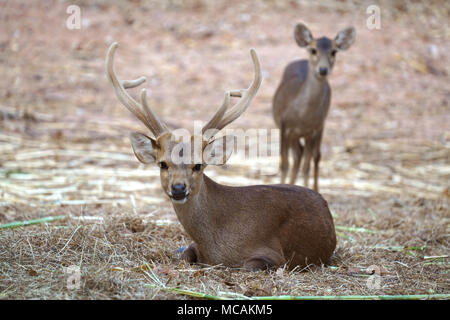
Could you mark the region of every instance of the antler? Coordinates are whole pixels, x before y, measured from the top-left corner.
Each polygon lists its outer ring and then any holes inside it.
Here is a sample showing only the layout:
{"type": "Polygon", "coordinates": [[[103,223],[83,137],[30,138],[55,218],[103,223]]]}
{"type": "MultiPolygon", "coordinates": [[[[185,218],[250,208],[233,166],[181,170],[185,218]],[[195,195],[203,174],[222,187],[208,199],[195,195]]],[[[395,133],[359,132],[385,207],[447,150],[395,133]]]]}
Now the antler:
{"type": "Polygon", "coordinates": [[[203,127],[202,131],[203,135],[208,129],[215,129],[220,130],[230,123],[237,119],[247,108],[256,94],[260,86],[262,79],[261,66],[256,51],[252,48],[250,52],[254,67],[254,78],[252,83],[248,89],[244,89],[228,91],[225,94],[225,98],[223,104],[216,112],[208,123],[203,127]],[[227,111],[230,103],[230,97],[240,97],[241,99],[227,111]]]}
{"type": "Polygon", "coordinates": [[[114,57],[115,51],[119,45],[115,41],[109,48],[106,59],[106,64],[107,74],[113,85],[117,97],[122,104],[130,111],[154,134],[156,138],[168,131],[166,125],[162,122],[159,119],[152,111],[149,107],[146,95],[146,88],[142,89],[141,94],[141,103],[139,103],[127,93],[125,89],[137,87],[147,79],[144,76],[134,80],[118,80],[113,67],[114,57]]]}

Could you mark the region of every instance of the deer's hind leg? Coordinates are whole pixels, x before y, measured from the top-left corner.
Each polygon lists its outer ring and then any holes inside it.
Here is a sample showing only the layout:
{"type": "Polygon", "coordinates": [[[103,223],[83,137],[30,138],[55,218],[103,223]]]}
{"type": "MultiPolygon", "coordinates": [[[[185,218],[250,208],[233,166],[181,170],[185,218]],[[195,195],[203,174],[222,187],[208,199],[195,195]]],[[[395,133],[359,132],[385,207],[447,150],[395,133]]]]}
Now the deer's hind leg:
{"type": "Polygon", "coordinates": [[[305,139],[305,158],[303,164],[303,170],[304,186],[308,188],[309,183],[309,179],[310,165],[311,160],[313,151],[313,146],[314,140],[310,137],[306,138],[305,139]]]}
{"type": "Polygon", "coordinates": [[[283,256],[275,250],[271,248],[265,247],[267,248],[262,248],[258,250],[249,258],[244,262],[243,267],[248,270],[254,271],[259,270],[265,270],[277,267],[285,263],[286,262],[283,256]]]}
{"type": "Polygon", "coordinates": [[[282,121],[281,125],[280,140],[280,163],[281,179],[281,183],[284,184],[286,180],[287,173],[289,168],[289,148],[288,137],[288,133],[285,126],[282,121]]]}
{"type": "Polygon", "coordinates": [[[290,148],[292,149],[294,158],[294,164],[291,173],[290,184],[295,184],[300,166],[303,153],[304,149],[302,144],[298,135],[292,135],[289,140],[290,148]]]}
{"type": "Polygon", "coordinates": [[[320,150],[322,137],[323,129],[323,127],[318,134],[314,138],[313,151],[312,149],[313,154],[314,166],[314,189],[317,193],[319,191],[318,188],[319,165],[319,163],[321,159],[321,152],[320,150]]]}

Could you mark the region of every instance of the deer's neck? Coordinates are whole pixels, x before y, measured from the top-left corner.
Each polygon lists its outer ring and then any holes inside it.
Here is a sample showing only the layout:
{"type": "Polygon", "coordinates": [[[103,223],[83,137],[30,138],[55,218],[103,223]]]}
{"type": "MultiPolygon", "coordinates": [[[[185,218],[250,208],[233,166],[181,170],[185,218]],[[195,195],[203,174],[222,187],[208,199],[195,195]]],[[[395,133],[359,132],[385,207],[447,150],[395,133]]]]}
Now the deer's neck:
{"type": "Polygon", "coordinates": [[[308,72],[304,81],[299,87],[297,95],[291,102],[291,120],[290,125],[297,127],[301,127],[304,134],[311,132],[323,123],[324,120],[328,111],[329,103],[326,102],[329,101],[329,87],[327,79],[318,79],[315,75],[310,65],[308,68],[308,72]]]}
{"type": "Polygon", "coordinates": [[[318,79],[311,67],[310,63],[308,66],[308,72],[305,81],[298,94],[299,98],[304,100],[309,105],[313,106],[317,105],[316,101],[323,96],[323,92],[326,88],[327,84],[327,79],[318,79]]]}
{"type": "Polygon", "coordinates": [[[211,230],[217,230],[221,225],[225,225],[230,218],[230,213],[227,213],[221,200],[223,196],[223,192],[226,187],[215,182],[203,174],[199,182],[197,191],[183,204],[179,204],[173,203],[175,211],[179,220],[187,232],[194,241],[198,243],[211,241],[214,235],[211,230]]]}

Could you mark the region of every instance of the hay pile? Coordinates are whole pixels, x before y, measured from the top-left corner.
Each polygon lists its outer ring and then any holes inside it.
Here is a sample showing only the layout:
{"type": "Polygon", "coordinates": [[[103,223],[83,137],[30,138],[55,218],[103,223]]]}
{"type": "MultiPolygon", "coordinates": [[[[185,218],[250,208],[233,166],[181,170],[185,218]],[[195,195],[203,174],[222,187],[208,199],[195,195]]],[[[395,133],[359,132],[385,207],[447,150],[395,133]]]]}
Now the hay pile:
{"type": "MultiPolygon", "coordinates": [[[[392,214],[385,211],[369,212],[363,218],[356,208],[340,209],[334,207],[338,232],[338,246],[331,265],[327,267],[311,266],[302,270],[289,272],[281,268],[277,270],[251,273],[218,266],[189,265],[178,260],[176,249],[190,243],[179,223],[157,223],[146,220],[142,214],[136,215],[129,209],[106,209],[102,217],[85,216],[73,214],[71,218],[23,228],[1,230],[0,294],[5,298],[76,299],[168,299],[185,297],[154,283],[149,275],[151,270],[166,287],[185,289],[215,296],[238,294],[248,296],[273,296],[390,295],[435,294],[448,293],[448,245],[447,226],[441,221],[449,221],[445,214],[449,211],[442,203],[426,200],[412,212],[405,212],[395,205],[392,214]],[[65,267],[80,266],[80,285],[78,289],[67,284],[72,273],[67,273],[65,267]],[[370,266],[374,267],[380,278],[373,278],[370,266]],[[379,281],[379,288],[369,286],[373,281],[379,281]],[[350,231],[345,228],[349,225],[359,227],[350,231]]],[[[414,205],[406,201],[402,204],[407,207],[414,205]]],[[[22,211],[30,208],[16,207],[22,211]]]]}

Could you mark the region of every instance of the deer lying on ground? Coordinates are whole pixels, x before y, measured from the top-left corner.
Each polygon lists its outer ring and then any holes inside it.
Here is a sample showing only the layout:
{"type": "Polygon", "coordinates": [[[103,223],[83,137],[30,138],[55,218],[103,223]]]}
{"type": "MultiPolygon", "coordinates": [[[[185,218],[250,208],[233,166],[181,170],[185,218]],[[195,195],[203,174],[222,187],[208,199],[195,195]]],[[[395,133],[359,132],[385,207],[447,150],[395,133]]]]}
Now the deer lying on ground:
{"type": "MultiPolygon", "coordinates": [[[[182,258],[191,263],[201,263],[213,265],[221,264],[225,266],[254,270],[276,267],[286,264],[290,269],[298,265],[304,266],[310,263],[326,263],[335,249],[336,241],[333,221],[327,203],[318,193],[302,187],[290,185],[260,185],[240,187],[231,187],[216,183],[203,173],[208,163],[203,159],[214,158],[215,151],[223,150],[223,146],[232,144],[234,137],[226,136],[215,139],[213,134],[208,136],[207,132],[212,130],[216,133],[240,116],[250,104],[260,85],[262,78],[260,64],[256,53],[252,48],[251,53],[255,75],[252,83],[248,89],[226,92],[224,102],[202,130],[202,136],[191,136],[191,141],[199,138],[202,153],[199,162],[183,163],[174,160],[174,155],[180,154],[182,150],[192,150],[188,143],[177,141],[174,135],[150,108],[147,101],[146,90],[142,89],[140,104],[128,94],[125,89],[135,87],[146,80],[142,77],[135,80],[123,81],[117,79],[113,66],[113,58],[118,45],[114,42],[109,49],[106,61],[107,74],[121,103],[131,111],[153,134],[154,138],[138,132],[131,133],[131,143],[137,159],[144,164],[155,163],[159,166],[162,188],[170,199],[179,220],[188,234],[194,241],[182,254],[182,258]],[[240,97],[237,103],[230,107],[230,97],[240,97]]],[[[227,147],[221,156],[224,164],[234,149],[227,147]]]]}
{"type": "Polygon", "coordinates": [[[314,190],[318,191],[319,162],[321,157],[320,149],[325,119],[329,110],[331,95],[331,89],[326,78],[331,72],[335,61],[336,53],[341,50],[347,50],[355,40],[355,30],[351,27],[339,32],[333,41],[325,37],[314,39],[311,33],[305,25],[300,23],[295,28],[294,36],[297,43],[300,47],[306,47],[309,53],[309,60],[300,60],[290,63],[285,69],[282,80],[275,94],[273,101],[273,113],[274,119],[281,132],[280,161],[281,183],[285,183],[286,178],[289,168],[289,150],[293,150],[294,162],[290,178],[290,183],[295,184],[304,150],[305,156],[303,167],[304,186],[308,187],[309,174],[311,158],[314,158],[314,190]],[[304,138],[304,145],[300,142],[300,138],[304,138]]]}

